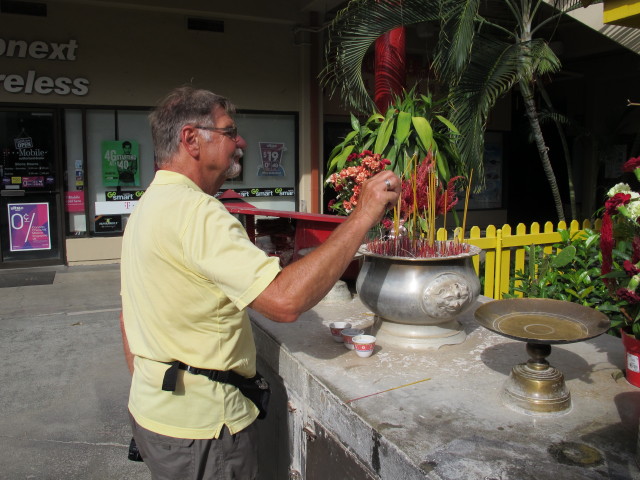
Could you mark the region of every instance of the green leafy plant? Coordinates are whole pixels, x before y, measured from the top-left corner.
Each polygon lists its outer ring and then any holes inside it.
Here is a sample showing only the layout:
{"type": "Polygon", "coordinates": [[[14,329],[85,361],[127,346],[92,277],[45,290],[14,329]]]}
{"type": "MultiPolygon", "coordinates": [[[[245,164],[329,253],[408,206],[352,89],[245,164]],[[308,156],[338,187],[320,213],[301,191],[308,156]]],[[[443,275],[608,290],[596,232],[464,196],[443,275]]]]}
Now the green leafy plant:
{"type": "MultiPolygon", "coordinates": [[[[561,242],[552,245],[552,253],[546,254],[543,247],[534,245],[525,248],[527,255],[527,268],[516,271],[512,278],[510,291],[504,298],[514,298],[519,296],[527,298],[546,298],[567,301],[593,308],[606,314],[611,320],[610,333],[619,336],[619,332],[625,321],[623,310],[624,302],[612,297],[601,273],[602,257],[600,251],[600,233],[590,230],[578,232],[572,236],[568,230],[560,230],[561,242]]],[[[623,251],[615,254],[622,255],[623,251]]]]}
{"type": "Polygon", "coordinates": [[[458,175],[460,165],[458,152],[454,140],[459,134],[457,128],[441,114],[442,104],[438,103],[429,95],[418,95],[413,89],[395,98],[393,105],[389,107],[385,115],[375,112],[362,124],[355,115],[351,114],[351,131],[345,136],[344,140],[333,148],[328,159],[328,175],[343,170],[353,152],[359,154],[365,151],[370,151],[374,154],[379,154],[390,162],[389,168],[400,176],[406,176],[411,168],[411,159],[415,156],[421,160],[431,152],[435,159],[439,177],[447,181],[452,177],[452,170],[458,175]]]}

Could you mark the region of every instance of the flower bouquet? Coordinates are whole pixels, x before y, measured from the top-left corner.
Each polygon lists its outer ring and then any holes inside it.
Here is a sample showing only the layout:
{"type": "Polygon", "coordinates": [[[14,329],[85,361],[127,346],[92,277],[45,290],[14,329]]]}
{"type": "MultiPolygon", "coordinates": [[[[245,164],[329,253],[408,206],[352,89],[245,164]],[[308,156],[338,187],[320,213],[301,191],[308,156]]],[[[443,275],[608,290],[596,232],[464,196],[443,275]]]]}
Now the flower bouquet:
{"type": "Polygon", "coordinates": [[[363,184],[367,179],[384,170],[391,162],[387,159],[382,159],[380,154],[374,154],[370,150],[365,150],[361,153],[353,153],[348,156],[343,169],[330,175],[326,181],[337,193],[337,197],[329,202],[329,208],[341,215],[348,215],[357,205],[359,195],[363,184]]]}
{"type": "MultiPolygon", "coordinates": [[[[612,330],[620,334],[621,330],[640,339],[640,292],[638,288],[640,284],[640,194],[634,190],[626,183],[619,183],[608,191],[605,203],[601,229],[600,244],[602,255],[602,277],[615,303],[615,310],[609,313],[612,330]]],[[[640,157],[628,159],[623,168],[623,172],[632,172],[640,182],[640,157]]]]}

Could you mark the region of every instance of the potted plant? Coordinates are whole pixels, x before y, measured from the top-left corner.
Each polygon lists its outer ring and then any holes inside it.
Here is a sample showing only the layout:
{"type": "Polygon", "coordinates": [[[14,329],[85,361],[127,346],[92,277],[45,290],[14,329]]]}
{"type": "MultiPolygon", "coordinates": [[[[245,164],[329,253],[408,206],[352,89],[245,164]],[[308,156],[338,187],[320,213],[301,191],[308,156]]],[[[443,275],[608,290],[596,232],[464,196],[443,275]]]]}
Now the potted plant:
{"type": "MultiPolygon", "coordinates": [[[[612,327],[621,336],[627,355],[626,378],[633,385],[640,386],[640,290],[640,226],[638,222],[640,218],[640,195],[626,183],[619,183],[608,191],[602,220],[600,244],[602,255],[602,277],[613,299],[617,302],[618,310],[611,315],[612,327]]],[[[633,172],[637,180],[640,180],[640,157],[628,159],[623,168],[623,172],[633,172]]]]}
{"type": "MultiPolygon", "coordinates": [[[[397,204],[361,251],[365,259],[355,284],[362,303],[377,315],[374,330],[379,343],[412,349],[431,349],[464,341],[466,334],[455,317],[470,307],[479,295],[480,284],[470,259],[481,250],[463,242],[463,233],[452,240],[435,240],[436,219],[449,213],[458,202],[456,188],[466,183],[468,201],[469,185],[462,176],[449,177],[449,168],[442,151],[452,152],[450,138],[443,134],[435,135],[426,117],[414,117],[406,111],[392,108],[383,121],[362,126],[354,119],[354,130],[332,153],[329,163],[331,174],[326,181],[339,195],[330,207],[338,213],[348,215],[357,206],[361,183],[386,168],[395,170],[402,179],[402,193],[397,204]],[[428,136],[423,135],[424,126],[428,126],[428,136]],[[411,131],[410,125],[420,127],[411,131]],[[375,151],[367,150],[372,144],[375,151]],[[386,158],[388,152],[393,159],[386,158]]],[[[453,133],[456,128],[443,118],[438,121],[453,133]]],[[[415,103],[406,102],[404,108],[415,103]]]]}

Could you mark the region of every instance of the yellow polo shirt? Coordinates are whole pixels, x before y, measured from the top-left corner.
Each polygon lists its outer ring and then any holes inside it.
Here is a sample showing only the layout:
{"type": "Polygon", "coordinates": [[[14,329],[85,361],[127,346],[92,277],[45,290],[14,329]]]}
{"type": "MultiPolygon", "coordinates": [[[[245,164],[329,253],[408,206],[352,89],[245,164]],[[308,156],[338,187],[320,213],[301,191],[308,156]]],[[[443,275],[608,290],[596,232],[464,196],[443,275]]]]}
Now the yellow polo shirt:
{"type": "Polygon", "coordinates": [[[198,368],[234,371],[246,377],[255,375],[255,346],[246,307],[264,290],[280,271],[278,259],[267,255],[251,243],[243,227],[218,200],[206,194],[188,178],[178,173],[160,170],[138,203],[128,221],[123,238],[121,265],[121,291],[125,329],[135,365],[128,407],[138,424],[147,429],[167,436],[196,439],[217,438],[225,423],[233,434],[250,425],[257,417],[258,409],[234,387],[180,370],[175,393],[161,390],[164,375],[169,366],[162,362],[180,361],[198,368]]]}

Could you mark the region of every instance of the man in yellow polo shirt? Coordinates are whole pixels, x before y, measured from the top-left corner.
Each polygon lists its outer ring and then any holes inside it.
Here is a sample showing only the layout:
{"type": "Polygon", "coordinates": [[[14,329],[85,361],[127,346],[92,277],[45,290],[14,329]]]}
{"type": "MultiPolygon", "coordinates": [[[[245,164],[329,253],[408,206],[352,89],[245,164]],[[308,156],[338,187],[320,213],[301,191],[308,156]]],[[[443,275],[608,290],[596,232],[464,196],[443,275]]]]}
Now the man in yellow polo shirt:
{"type": "Polygon", "coordinates": [[[247,144],[238,133],[232,117],[234,110],[229,101],[208,91],[185,87],[172,91],[150,116],[158,172],[128,221],[123,239],[121,288],[123,307],[123,337],[128,361],[133,363],[133,376],[128,407],[137,446],[154,479],[254,479],[257,474],[257,408],[235,385],[213,380],[195,370],[231,372],[239,378],[255,376],[255,347],[246,308],[250,307],[276,322],[292,322],[326,295],[353,258],[367,231],[380,220],[387,206],[396,204],[401,181],[391,172],[382,172],[364,184],[357,209],[324,243],[308,255],[281,270],[277,258],[270,257],[252,244],[240,223],[213,197],[225,180],[240,174],[238,159],[247,144]],[[181,368],[168,383],[173,366],[181,368]]]}

